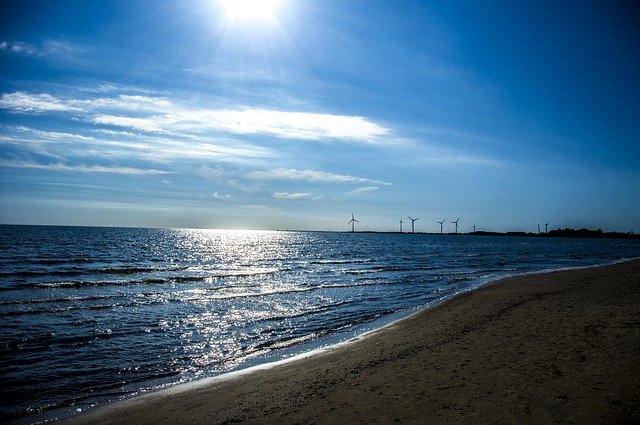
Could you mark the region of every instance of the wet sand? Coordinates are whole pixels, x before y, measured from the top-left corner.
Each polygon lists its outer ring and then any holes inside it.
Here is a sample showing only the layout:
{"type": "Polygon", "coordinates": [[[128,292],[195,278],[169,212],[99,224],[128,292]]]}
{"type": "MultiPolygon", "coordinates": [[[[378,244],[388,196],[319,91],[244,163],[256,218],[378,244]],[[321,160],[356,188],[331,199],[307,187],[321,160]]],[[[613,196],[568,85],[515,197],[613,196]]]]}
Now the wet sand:
{"type": "Polygon", "coordinates": [[[69,419],[65,423],[123,424],[296,423],[421,423],[640,423],[640,260],[606,267],[516,277],[496,282],[395,323],[356,341],[300,360],[206,384],[160,392],[99,408],[69,419]]]}

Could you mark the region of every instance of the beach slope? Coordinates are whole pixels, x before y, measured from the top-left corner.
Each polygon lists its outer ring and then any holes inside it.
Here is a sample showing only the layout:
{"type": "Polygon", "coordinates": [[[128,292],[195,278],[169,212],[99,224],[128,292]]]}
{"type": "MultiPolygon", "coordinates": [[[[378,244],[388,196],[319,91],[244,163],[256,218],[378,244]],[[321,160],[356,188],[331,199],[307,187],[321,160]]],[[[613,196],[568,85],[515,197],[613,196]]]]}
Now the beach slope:
{"type": "Polygon", "coordinates": [[[640,260],[610,266],[516,277],[489,284],[478,290],[466,293],[384,328],[356,341],[307,358],[204,385],[157,393],[102,407],[65,420],[73,424],[239,423],[555,423],[639,423],[640,414],[640,260]]]}

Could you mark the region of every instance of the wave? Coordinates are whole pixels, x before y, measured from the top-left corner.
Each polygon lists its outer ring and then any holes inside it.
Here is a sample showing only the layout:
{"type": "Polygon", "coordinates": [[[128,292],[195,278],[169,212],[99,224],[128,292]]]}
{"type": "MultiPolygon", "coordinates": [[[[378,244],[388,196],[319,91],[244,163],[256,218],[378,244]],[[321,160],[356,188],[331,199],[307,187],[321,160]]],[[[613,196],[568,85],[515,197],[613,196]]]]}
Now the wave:
{"type": "Polygon", "coordinates": [[[313,332],[308,334],[299,336],[293,336],[281,338],[271,341],[264,342],[252,347],[246,351],[249,355],[250,353],[258,351],[262,352],[269,351],[286,348],[307,342],[324,335],[327,332],[313,332]]]}
{"type": "MultiPolygon", "coordinates": [[[[163,277],[161,272],[159,276],[135,279],[95,280],[91,279],[81,280],[71,280],[47,282],[35,282],[19,285],[18,288],[26,289],[33,288],[43,288],[47,289],[56,288],[75,288],[109,286],[148,285],[199,282],[208,282],[219,279],[243,278],[253,276],[274,274],[282,271],[282,269],[274,268],[269,269],[249,270],[221,270],[217,272],[212,272],[201,275],[174,275],[168,274],[163,277]]],[[[108,273],[113,275],[122,274],[130,274],[126,272],[120,273],[108,273]]],[[[15,287],[3,289],[17,289],[15,287]]],[[[157,270],[152,269],[154,273],[157,270]]]]}
{"type": "MultiPolygon", "coordinates": [[[[107,330],[94,332],[89,334],[63,335],[42,334],[33,336],[25,336],[2,339],[0,347],[15,352],[23,351],[27,350],[31,352],[40,351],[45,351],[47,352],[64,347],[85,346],[96,341],[117,338],[127,338],[148,333],[145,329],[136,328],[136,329],[116,331],[107,330]]],[[[152,329],[151,332],[160,333],[162,329],[152,329]]],[[[31,361],[25,358],[25,362],[31,361]]]]}
{"type": "Polygon", "coordinates": [[[351,274],[366,274],[373,273],[396,272],[426,271],[435,270],[438,267],[430,266],[409,266],[411,265],[404,266],[392,265],[390,266],[377,266],[369,268],[361,269],[357,269],[345,270],[344,273],[351,274]]]}
{"type": "Polygon", "coordinates": [[[374,261],[373,259],[328,259],[324,260],[315,260],[309,261],[309,264],[322,265],[345,264],[357,264],[370,263],[374,261]]]}
{"type": "Polygon", "coordinates": [[[78,296],[62,297],[52,298],[30,299],[6,300],[0,300],[0,306],[40,304],[53,303],[76,302],[96,301],[108,299],[113,299],[121,297],[124,297],[124,295],[113,294],[109,295],[103,295],[83,296],[85,297],[78,296]]]}

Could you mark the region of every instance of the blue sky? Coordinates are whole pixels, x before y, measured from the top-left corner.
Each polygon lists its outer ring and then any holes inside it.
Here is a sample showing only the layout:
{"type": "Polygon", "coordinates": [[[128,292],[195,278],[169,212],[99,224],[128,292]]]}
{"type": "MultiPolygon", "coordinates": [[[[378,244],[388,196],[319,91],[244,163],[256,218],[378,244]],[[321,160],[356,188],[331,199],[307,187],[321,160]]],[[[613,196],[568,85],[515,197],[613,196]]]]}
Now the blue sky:
{"type": "Polygon", "coordinates": [[[266,0],[254,5],[251,0],[119,1],[24,1],[3,5],[0,44],[0,223],[275,229],[348,230],[352,211],[359,230],[397,230],[399,220],[417,216],[416,231],[439,231],[439,220],[446,219],[444,231],[453,230],[451,222],[460,216],[460,229],[537,231],[537,227],[585,227],[619,231],[640,230],[640,12],[633,2],[548,1],[522,2],[507,1],[457,2],[350,0],[266,0]]]}

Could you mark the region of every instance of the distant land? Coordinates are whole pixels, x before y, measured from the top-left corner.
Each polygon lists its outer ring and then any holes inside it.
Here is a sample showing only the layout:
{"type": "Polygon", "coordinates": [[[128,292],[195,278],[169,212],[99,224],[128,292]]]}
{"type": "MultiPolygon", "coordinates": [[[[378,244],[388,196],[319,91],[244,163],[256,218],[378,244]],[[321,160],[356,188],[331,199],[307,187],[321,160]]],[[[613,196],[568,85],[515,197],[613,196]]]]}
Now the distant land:
{"type": "MultiPolygon", "coordinates": [[[[465,235],[474,236],[502,236],[525,237],[547,237],[582,238],[595,238],[618,239],[640,239],[640,234],[636,234],[632,231],[627,233],[612,231],[614,232],[605,232],[600,229],[595,230],[582,228],[582,229],[565,228],[563,229],[550,230],[549,232],[530,232],[510,231],[504,232],[482,231],[477,231],[464,233],[462,232],[457,233],[449,232],[445,233],[433,232],[413,232],[385,231],[345,231],[345,233],[374,233],[397,234],[422,234],[451,236],[465,235]]],[[[305,230],[281,229],[277,231],[307,231],[305,230]]]]}

